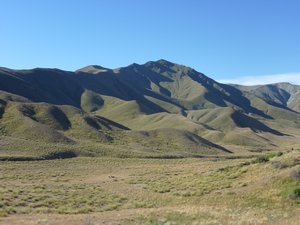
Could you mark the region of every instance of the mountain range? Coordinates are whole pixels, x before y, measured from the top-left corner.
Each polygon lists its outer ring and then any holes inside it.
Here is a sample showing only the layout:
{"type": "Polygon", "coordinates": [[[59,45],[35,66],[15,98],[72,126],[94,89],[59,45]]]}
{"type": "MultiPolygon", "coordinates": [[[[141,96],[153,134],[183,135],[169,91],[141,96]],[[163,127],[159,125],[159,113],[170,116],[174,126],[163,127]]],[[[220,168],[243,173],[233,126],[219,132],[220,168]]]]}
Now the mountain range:
{"type": "Polygon", "coordinates": [[[37,68],[29,70],[16,70],[0,67],[0,156],[10,155],[21,156],[44,155],[54,151],[72,151],[79,155],[139,156],[143,157],[170,156],[196,156],[222,154],[247,154],[259,151],[298,148],[300,135],[300,86],[286,83],[252,86],[243,86],[235,84],[222,84],[189,67],[164,60],[158,60],[141,64],[132,64],[126,67],[110,69],[95,65],[88,66],[73,72],[56,69],[37,68]]]}

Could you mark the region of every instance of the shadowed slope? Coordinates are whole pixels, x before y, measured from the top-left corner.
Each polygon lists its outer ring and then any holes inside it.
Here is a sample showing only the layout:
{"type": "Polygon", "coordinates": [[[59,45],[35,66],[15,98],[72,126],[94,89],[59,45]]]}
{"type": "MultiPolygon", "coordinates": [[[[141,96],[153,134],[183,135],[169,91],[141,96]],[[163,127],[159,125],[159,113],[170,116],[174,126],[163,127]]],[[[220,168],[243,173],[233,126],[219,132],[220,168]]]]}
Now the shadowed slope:
{"type": "Polygon", "coordinates": [[[83,89],[77,83],[74,78],[73,73],[59,70],[55,69],[43,69],[23,70],[15,71],[17,70],[0,69],[0,89],[14,94],[28,98],[32,101],[39,102],[47,102],[53,104],[65,104],[72,105],[77,107],[80,106],[80,97],[83,91],[83,89]]]}
{"type": "Polygon", "coordinates": [[[239,89],[246,93],[247,93],[248,97],[251,100],[254,96],[261,99],[267,103],[268,104],[278,108],[282,108],[286,110],[294,111],[298,111],[300,103],[300,86],[298,85],[294,85],[287,83],[276,83],[278,84],[260,85],[254,86],[250,86],[232,85],[239,89]]]}
{"type": "Polygon", "coordinates": [[[78,139],[95,139],[98,141],[110,141],[112,138],[107,131],[110,131],[122,129],[128,129],[123,126],[104,118],[86,114],[86,113],[81,110],[71,106],[61,106],[44,103],[34,103],[29,101],[25,102],[8,101],[2,99],[1,102],[5,103],[2,107],[2,118],[0,121],[0,130],[6,135],[11,135],[15,137],[21,137],[34,140],[49,142],[74,143],[78,139]]]}

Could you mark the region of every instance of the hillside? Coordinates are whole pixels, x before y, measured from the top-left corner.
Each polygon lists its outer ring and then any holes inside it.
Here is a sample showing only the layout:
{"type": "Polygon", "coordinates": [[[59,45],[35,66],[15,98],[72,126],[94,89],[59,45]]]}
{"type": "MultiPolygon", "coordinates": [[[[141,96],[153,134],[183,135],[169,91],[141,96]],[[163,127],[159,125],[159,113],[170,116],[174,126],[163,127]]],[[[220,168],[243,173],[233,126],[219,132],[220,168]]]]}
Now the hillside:
{"type": "Polygon", "coordinates": [[[158,155],[187,156],[209,154],[229,154],[233,152],[243,154],[249,151],[259,151],[273,149],[288,149],[299,146],[297,139],[300,135],[300,86],[284,83],[246,87],[247,86],[221,84],[189,67],[162,60],[148,62],[142,65],[134,64],[122,68],[110,69],[95,65],[85,67],[74,72],[52,69],[14,70],[0,67],[0,130],[1,136],[0,155],[40,155],[47,154],[55,149],[60,151],[73,150],[76,154],[89,155],[143,156],[158,155]]]}

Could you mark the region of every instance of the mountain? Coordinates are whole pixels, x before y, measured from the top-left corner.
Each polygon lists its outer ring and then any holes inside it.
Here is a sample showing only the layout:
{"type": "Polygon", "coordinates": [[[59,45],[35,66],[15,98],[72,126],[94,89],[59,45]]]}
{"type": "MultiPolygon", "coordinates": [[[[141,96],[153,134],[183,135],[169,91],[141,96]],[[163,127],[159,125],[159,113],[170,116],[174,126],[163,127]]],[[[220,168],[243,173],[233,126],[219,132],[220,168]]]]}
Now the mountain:
{"type": "Polygon", "coordinates": [[[245,86],[238,85],[234,85],[235,87],[263,100],[268,104],[294,111],[299,112],[300,112],[299,108],[300,102],[300,85],[293,85],[289,83],[276,83],[278,84],[261,85],[249,87],[245,86]]]}
{"type": "Polygon", "coordinates": [[[16,70],[0,67],[0,155],[12,154],[27,155],[41,154],[54,149],[65,150],[73,149],[77,154],[88,155],[117,155],[136,156],[171,155],[182,156],[208,154],[225,154],[274,149],[287,149],[298,145],[300,125],[300,86],[284,83],[254,86],[228,85],[219,83],[192,68],[162,60],[148,62],[142,65],[134,64],[122,68],[110,69],[95,65],[88,66],[73,72],[56,69],[37,68],[30,70],[16,70]]]}

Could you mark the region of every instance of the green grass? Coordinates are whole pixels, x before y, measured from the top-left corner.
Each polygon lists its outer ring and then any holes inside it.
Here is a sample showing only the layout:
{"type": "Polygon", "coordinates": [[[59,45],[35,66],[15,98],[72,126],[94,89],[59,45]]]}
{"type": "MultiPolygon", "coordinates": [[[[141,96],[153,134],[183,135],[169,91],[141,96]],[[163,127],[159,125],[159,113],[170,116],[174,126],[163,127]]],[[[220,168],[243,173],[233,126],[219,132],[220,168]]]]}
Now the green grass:
{"type": "Polygon", "coordinates": [[[284,198],[292,200],[290,201],[297,204],[300,204],[300,180],[291,179],[290,177],[290,179],[286,179],[285,181],[281,183],[282,189],[283,190],[281,193],[284,198]]]}
{"type": "Polygon", "coordinates": [[[82,109],[87,112],[91,112],[95,111],[99,109],[103,106],[104,102],[104,101],[101,97],[101,96],[91,91],[87,90],[85,90],[81,96],[81,101],[80,101],[82,109]]]}

